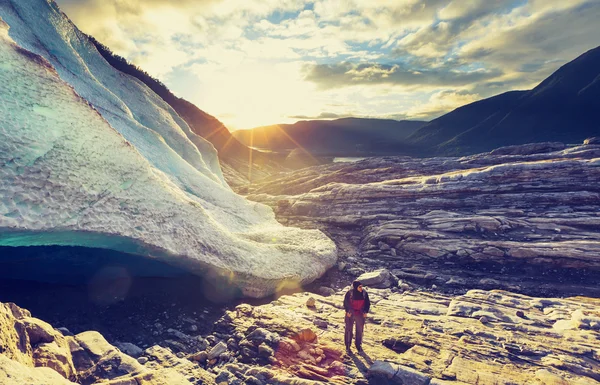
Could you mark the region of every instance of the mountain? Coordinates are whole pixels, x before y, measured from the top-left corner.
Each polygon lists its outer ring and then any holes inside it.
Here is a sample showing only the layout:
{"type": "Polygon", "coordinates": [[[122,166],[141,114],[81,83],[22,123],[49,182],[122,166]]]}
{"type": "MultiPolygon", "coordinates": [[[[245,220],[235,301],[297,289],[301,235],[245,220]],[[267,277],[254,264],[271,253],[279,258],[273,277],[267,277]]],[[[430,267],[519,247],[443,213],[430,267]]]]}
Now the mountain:
{"type": "MultiPolygon", "coordinates": [[[[234,193],[224,180],[215,148],[211,143],[194,133],[177,112],[140,80],[117,70],[107,63],[90,40],[61,12],[55,2],[43,0],[0,1],[0,86],[0,239],[0,246],[18,247],[37,246],[73,246],[112,250],[161,262],[203,277],[239,295],[258,297],[269,295],[286,283],[305,284],[323,274],[336,260],[336,246],[320,231],[285,227],[277,222],[270,207],[247,200],[234,193]]],[[[0,256],[0,272],[11,275],[11,261],[4,252],[0,256]]],[[[87,264],[86,254],[82,254],[72,265],[87,264]]],[[[28,267],[41,275],[34,258],[28,267]]]]}
{"type": "Polygon", "coordinates": [[[283,124],[259,127],[248,130],[241,130],[233,132],[233,136],[248,146],[276,151],[289,151],[300,147],[312,154],[321,155],[359,156],[364,155],[383,155],[399,153],[405,150],[405,139],[426,123],[421,121],[402,121],[378,119],[344,118],[335,120],[312,120],[302,121],[292,124],[283,124]]]}
{"type": "Polygon", "coordinates": [[[599,113],[600,99],[600,46],[585,53],[563,66],[533,89],[528,91],[513,91],[463,106],[423,126],[409,138],[410,143],[422,151],[431,155],[463,155],[486,151],[503,146],[529,143],[554,141],[568,143],[581,143],[585,138],[600,135],[599,113]]]}

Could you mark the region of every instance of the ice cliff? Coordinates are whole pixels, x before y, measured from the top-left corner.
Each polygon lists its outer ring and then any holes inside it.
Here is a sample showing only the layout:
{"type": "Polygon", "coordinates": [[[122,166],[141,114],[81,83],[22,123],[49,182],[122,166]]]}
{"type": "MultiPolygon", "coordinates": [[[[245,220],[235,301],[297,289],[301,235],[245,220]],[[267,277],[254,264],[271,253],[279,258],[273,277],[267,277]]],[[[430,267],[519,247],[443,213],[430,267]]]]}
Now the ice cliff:
{"type": "Polygon", "coordinates": [[[163,101],[141,82],[112,68],[51,0],[1,0],[0,6],[0,117],[0,246],[69,245],[107,248],[154,258],[204,276],[221,277],[248,296],[259,297],[272,293],[285,282],[306,283],[321,275],[336,259],[335,245],[321,232],[285,227],[277,223],[269,207],[248,201],[232,192],[223,180],[214,146],[191,131],[187,124],[163,101]]]}

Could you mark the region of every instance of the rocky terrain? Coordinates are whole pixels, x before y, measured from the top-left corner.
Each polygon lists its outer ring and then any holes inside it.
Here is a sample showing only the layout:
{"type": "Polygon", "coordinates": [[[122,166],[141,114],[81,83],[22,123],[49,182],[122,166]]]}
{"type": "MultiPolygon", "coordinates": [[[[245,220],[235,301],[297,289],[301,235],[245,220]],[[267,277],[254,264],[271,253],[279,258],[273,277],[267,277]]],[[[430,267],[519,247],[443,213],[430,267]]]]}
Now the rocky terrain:
{"type": "MultiPolygon", "coordinates": [[[[213,144],[198,135],[210,136],[211,126],[201,111],[175,110],[142,82],[113,68],[52,0],[12,0],[0,2],[0,117],[0,277],[0,384],[164,385],[171,384],[421,384],[425,385],[498,384],[600,384],[600,200],[600,139],[592,138],[577,147],[551,142],[509,147],[467,157],[418,159],[407,157],[371,158],[354,163],[330,164],[279,174],[248,185],[251,160],[232,159],[222,169],[213,144]],[[344,353],[342,299],[350,281],[358,277],[369,291],[373,304],[366,326],[365,353],[344,353]],[[230,302],[241,296],[258,298],[271,295],[279,298],[249,303],[230,302]],[[227,306],[204,303],[210,297],[228,299],[227,306]],[[226,180],[249,200],[235,194],[226,180]]],[[[588,101],[596,83],[585,82],[595,66],[582,74],[580,85],[563,80],[542,84],[532,106],[550,85],[574,84],[573,91],[588,101]]],[[[223,156],[231,137],[218,122],[213,122],[221,133],[217,141],[223,156]]],[[[269,175],[271,168],[260,171],[254,177],[269,175]]],[[[598,126],[585,126],[586,135],[598,126]]]]}
{"type": "MultiPolygon", "coordinates": [[[[550,143],[505,148],[465,158],[436,158],[420,160],[403,157],[368,159],[355,163],[335,164],[299,170],[246,187],[250,198],[272,205],[281,222],[307,228],[319,228],[334,239],[341,255],[336,267],[311,286],[294,288],[301,291],[261,303],[244,303],[204,309],[187,293],[188,305],[176,301],[172,292],[156,303],[146,298],[128,319],[139,331],[112,322],[112,328],[103,327],[109,342],[96,331],[87,331],[77,317],[52,316],[61,327],[57,330],[14,305],[3,304],[0,313],[0,383],[153,384],[425,384],[436,385],[535,384],[539,385],[600,384],[600,302],[597,284],[599,265],[599,143],[593,138],[578,146],[550,143]],[[373,303],[366,326],[363,354],[343,352],[343,295],[354,277],[364,282],[373,303]]],[[[130,308],[126,298],[115,300],[130,308]]]]}
{"type": "Polygon", "coordinates": [[[334,239],[338,247],[340,260],[337,267],[353,276],[378,268],[387,268],[398,278],[427,287],[501,289],[537,295],[600,295],[596,282],[600,268],[600,144],[593,137],[583,145],[569,147],[559,143],[547,143],[501,148],[488,153],[459,158],[439,158],[419,159],[404,157],[371,158],[353,163],[339,163],[304,169],[270,178],[250,186],[248,198],[271,205],[280,221],[289,225],[320,229],[334,239]]]}
{"type": "MultiPolygon", "coordinates": [[[[472,290],[463,295],[453,296],[406,288],[376,289],[368,287],[374,305],[367,321],[363,353],[343,354],[343,311],[341,307],[344,291],[330,292],[328,296],[306,293],[284,296],[268,304],[257,306],[242,304],[228,311],[214,324],[212,332],[200,335],[173,329],[163,330],[163,339],[159,344],[143,349],[129,342],[118,342],[113,347],[97,332],[89,331],[73,335],[66,329],[57,330],[13,304],[0,304],[0,384],[97,384],[268,384],[313,385],[322,383],[345,384],[416,384],[430,385],[493,384],[600,385],[600,300],[587,298],[538,298],[501,291],[472,290]]],[[[371,280],[375,285],[382,281],[371,280]]]]}

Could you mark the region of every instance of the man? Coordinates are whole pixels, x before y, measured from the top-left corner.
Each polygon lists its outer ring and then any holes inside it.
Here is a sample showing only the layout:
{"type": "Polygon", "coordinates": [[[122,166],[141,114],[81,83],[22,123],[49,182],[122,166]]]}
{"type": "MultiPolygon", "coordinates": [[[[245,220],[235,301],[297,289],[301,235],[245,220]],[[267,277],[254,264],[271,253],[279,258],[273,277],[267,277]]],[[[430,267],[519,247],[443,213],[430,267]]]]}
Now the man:
{"type": "Polygon", "coordinates": [[[370,309],[370,301],[367,293],[364,289],[360,281],[357,280],[353,282],[352,287],[346,294],[344,300],[344,308],[346,312],[345,319],[345,343],[347,353],[351,353],[351,346],[353,335],[353,326],[356,322],[356,338],[355,345],[359,353],[362,353],[362,343],[364,327],[366,315],[370,309]]]}

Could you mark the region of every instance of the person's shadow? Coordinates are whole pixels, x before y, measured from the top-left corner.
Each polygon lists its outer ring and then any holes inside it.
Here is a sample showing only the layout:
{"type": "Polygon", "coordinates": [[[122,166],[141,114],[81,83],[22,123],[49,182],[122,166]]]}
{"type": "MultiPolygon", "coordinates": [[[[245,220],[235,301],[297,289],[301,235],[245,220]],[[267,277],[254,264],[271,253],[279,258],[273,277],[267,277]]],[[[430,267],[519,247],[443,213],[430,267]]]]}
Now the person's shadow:
{"type": "Polygon", "coordinates": [[[350,357],[356,367],[366,378],[370,367],[373,363],[373,361],[369,355],[364,351],[359,353],[351,352],[350,357]]]}
{"type": "Polygon", "coordinates": [[[369,365],[372,365],[373,363],[373,361],[369,355],[363,350],[363,351],[358,354],[363,357],[369,365]]]}

